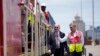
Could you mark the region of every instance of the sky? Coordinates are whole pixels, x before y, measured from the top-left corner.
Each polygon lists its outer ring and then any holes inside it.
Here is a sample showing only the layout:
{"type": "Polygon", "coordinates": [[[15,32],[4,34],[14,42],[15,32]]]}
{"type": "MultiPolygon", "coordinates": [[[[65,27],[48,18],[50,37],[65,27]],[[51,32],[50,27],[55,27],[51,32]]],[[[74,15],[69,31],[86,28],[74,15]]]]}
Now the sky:
{"type": "MultiPolygon", "coordinates": [[[[89,28],[92,24],[93,20],[92,22],[92,0],[82,0],[82,16],[81,13],[81,0],[37,0],[41,3],[39,4],[45,3],[47,7],[47,11],[49,11],[57,24],[60,24],[61,30],[62,32],[67,33],[70,31],[69,26],[70,22],[73,21],[75,16],[78,15],[83,17],[81,18],[85,23],[86,27],[85,25],[86,30],[89,29],[89,28]]],[[[94,25],[95,27],[100,26],[100,0],[94,0],[94,25]]]]}

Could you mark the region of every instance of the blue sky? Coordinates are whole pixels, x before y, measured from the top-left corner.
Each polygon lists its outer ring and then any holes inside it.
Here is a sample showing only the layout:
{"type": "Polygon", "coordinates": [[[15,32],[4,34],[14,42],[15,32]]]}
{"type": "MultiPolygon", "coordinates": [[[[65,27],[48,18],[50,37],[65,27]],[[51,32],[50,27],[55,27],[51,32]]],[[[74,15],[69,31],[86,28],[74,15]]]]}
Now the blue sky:
{"type": "MultiPolygon", "coordinates": [[[[69,28],[69,24],[73,19],[74,21],[74,17],[75,17],[77,13],[80,17],[81,15],[81,0],[39,0],[40,3],[46,3],[47,8],[48,12],[49,10],[54,19],[56,23],[60,24],[61,26],[61,31],[67,33],[69,30],[70,32],[69,28]]],[[[82,19],[85,23],[86,27],[87,30],[91,24],[92,26],[92,0],[82,0],[82,19]]],[[[95,22],[95,26],[100,26],[100,0],[94,0],[94,17],[95,21],[93,22],[95,22]]]]}

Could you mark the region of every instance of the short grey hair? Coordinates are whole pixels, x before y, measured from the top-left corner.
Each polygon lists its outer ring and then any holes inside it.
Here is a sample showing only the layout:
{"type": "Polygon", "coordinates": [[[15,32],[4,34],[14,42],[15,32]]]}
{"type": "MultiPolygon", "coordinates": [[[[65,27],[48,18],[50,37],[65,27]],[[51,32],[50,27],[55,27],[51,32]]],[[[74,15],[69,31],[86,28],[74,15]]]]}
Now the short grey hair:
{"type": "Polygon", "coordinates": [[[73,21],[68,25],[70,26],[72,26],[76,27],[76,25],[75,21],[73,21]]]}

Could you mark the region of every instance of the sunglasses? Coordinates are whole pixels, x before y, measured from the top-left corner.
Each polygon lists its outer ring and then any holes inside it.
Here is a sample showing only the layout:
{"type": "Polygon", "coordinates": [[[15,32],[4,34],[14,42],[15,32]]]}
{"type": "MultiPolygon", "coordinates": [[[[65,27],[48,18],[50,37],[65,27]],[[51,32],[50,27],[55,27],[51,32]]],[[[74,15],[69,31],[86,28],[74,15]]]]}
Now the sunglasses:
{"type": "Polygon", "coordinates": [[[59,27],[54,27],[57,28],[59,27]]]}
{"type": "Polygon", "coordinates": [[[74,27],[69,27],[72,28],[74,27]]]}

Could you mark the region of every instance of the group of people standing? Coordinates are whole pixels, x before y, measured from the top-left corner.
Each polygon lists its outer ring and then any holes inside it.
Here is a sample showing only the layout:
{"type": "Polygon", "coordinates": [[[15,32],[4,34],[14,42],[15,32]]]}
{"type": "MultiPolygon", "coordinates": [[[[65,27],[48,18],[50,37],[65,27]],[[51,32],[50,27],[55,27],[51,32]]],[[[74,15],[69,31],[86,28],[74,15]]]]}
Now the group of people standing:
{"type": "MultiPolygon", "coordinates": [[[[83,49],[84,45],[84,40],[83,33],[81,31],[77,30],[76,24],[73,22],[72,21],[69,25],[70,31],[66,36],[65,33],[61,32],[60,29],[60,25],[59,24],[55,24],[54,30],[55,31],[51,33],[49,37],[48,35],[48,53],[54,56],[66,56],[64,54],[65,50],[67,52],[67,56],[82,56],[83,49]]],[[[46,8],[45,4],[42,4],[41,7],[41,11],[42,9],[41,13],[42,11],[41,17],[43,17],[44,21],[42,22],[44,22],[46,17],[47,21],[48,21],[47,13],[46,12],[46,8]],[[44,17],[45,15],[45,19],[44,17]]]]}
{"type": "Polygon", "coordinates": [[[82,56],[83,49],[84,45],[84,40],[83,33],[80,31],[76,29],[76,24],[73,22],[71,22],[69,26],[70,30],[70,32],[66,35],[62,32],[60,30],[60,25],[56,24],[55,25],[54,32],[52,32],[48,38],[48,53],[49,53],[54,56],[64,56],[64,52],[66,51],[67,52],[67,56],[82,56]]]}

